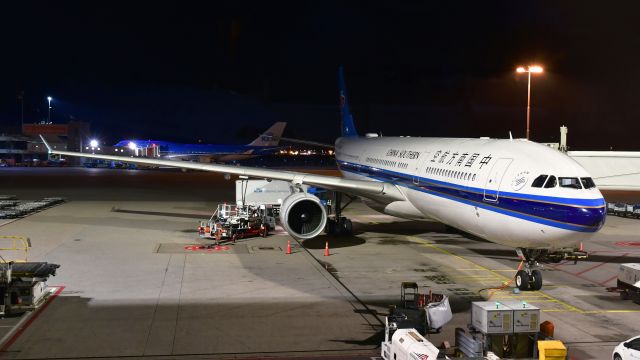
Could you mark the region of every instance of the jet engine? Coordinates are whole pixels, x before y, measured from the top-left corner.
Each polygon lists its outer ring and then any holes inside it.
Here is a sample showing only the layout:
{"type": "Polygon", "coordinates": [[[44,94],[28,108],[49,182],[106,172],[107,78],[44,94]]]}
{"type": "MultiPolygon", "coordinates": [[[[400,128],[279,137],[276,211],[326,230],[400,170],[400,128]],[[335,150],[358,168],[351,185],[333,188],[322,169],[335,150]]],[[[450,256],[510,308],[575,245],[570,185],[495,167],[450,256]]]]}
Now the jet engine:
{"type": "Polygon", "coordinates": [[[280,223],[290,235],[298,239],[307,239],[315,237],[324,230],[327,220],[327,215],[325,207],[317,197],[303,192],[299,192],[288,196],[282,202],[280,213],[280,223]]]}

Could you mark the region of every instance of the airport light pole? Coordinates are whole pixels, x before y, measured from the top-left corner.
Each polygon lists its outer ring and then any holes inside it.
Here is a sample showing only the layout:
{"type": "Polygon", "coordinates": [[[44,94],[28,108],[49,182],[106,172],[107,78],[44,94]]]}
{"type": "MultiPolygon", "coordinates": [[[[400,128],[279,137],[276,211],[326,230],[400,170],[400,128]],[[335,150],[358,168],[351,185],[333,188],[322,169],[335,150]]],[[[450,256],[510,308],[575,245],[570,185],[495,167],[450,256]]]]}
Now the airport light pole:
{"type": "Polygon", "coordinates": [[[528,80],[527,103],[527,110],[526,131],[526,139],[530,139],[530,109],[531,87],[531,73],[542,73],[543,69],[541,66],[533,65],[526,68],[521,66],[516,69],[516,73],[528,73],[528,80]]]}
{"type": "Polygon", "coordinates": [[[48,123],[51,123],[51,103],[52,97],[48,96],[47,98],[48,102],[48,123]]]}

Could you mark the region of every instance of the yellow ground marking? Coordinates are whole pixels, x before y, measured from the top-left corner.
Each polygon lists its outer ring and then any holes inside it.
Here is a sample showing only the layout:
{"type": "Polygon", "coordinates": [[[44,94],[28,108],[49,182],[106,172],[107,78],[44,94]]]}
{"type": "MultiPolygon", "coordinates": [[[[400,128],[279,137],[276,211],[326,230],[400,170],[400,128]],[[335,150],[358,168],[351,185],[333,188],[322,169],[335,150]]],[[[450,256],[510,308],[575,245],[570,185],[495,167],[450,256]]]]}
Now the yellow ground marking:
{"type": "MultiPolygon", "coordinates": [[[[494,270],[489,269],[461,256],[439,247],[433,244],[429,243],[424,240],[420,238],[411,236],[406,236],[411,240],[417,241],[423,245],[421,246],[427,247],[447,255],[452,256],[465,262],[471,264],[474,268],[478,269],[482,269],[491,273],[495,275],[495,277],[503,280],[504,281],[510,281],[512,278],[505,276],[494,270]]],[[[563,306],[567,311],[571,311],[579,313],[584,313],[584,310],[580,309],[565,302],[555,298],[551,296],[540,291],[535,292],[538,293],[552,302],[557,303],[563,306]]]]}
{"type": "Polygon", "coordinates": [[[481,275],[450,275],[449,278],[456,279],[494,279],[497,277],[494,275],[483,276],[481,275]]]}
{"type": "MultiPolygon", "coordinates": [[[[526,302],[529,297],[535,296],[544,299],[538,300],[530,300],[534,303],[539,302],[553,303],[562,307],[564,309],[540,309],[544,312],[573,312],[583,314],[608,313],[640,313],[640,310],[584,310],[570,304],[547,294],[541,291],[530,292],[524,297],[519,297],[519,299],[524,299],[526,302]]],[[[430,248],[439,252],[456,258],[470,264],[474,268],[466,269],[458,269],[456,270],[477,271],[486,271],[494,274],[494,278],[502,280],[502,282],[511,280],[511,277],[506,277],[498,272],[514,272],[517,270],[511,269],[504,269],[496,270],[487,268],[472,261],[464,257],[451,252],[445,249],[441,248],[418,237],[411,236],[407,236],[407,239],[418,243],[422,246],[430,248]]],[[[506,293],[511,293],[507,289],[494,292],[493,296],[506,293]]],[[[559,285],[555,287],[567,286],[565,285],[559,285]]],[[[455,279],[455,276],[450,277],[455,279]]]]}

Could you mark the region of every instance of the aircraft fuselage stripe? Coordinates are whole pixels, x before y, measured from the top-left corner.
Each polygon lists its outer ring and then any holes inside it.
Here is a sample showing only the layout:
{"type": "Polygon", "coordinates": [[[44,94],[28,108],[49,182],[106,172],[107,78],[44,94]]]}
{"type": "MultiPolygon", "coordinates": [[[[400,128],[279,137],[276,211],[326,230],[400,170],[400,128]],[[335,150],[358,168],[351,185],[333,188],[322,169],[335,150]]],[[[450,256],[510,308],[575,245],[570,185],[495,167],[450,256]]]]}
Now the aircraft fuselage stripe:
{"type": "Polygon", "coordinates": [[[589,232],[598,231],[604,223],[603,216],[605,212],[604,201],[600,199],[581,199],[550,197],[527,194],[514,196],[509,195],[513,193],[500,192],[497,201],[486,200],[486,194],[495,199],[497,191],[484,193],[484,189],[475,188],[411,175],[347,162],[339,161],[338,163],[341,170],[396,184],[408,188],[500,213],[538,223],[574,231],[589,232]]]}

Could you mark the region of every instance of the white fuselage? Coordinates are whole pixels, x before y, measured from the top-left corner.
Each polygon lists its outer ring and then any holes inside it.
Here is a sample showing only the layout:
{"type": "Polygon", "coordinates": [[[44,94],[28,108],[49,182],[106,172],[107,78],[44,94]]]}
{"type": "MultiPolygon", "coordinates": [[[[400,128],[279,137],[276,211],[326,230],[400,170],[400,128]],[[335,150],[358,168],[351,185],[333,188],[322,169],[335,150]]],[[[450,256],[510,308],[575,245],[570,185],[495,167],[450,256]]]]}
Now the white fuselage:
{"type": "Polygon", "coordinates": [[[590,176],[579,164],[562,153],[542,145],[524,140],[384,137],[373,138],[343,137],[336,140],[336,158],[341,171],[346,178],[388,182],[395,184],[407,200],[390,202],[374,198],[365,202],[376,210],[395,216],[412,219],[431,218],[493,242],[513,247],[530,248],[576,248],[580,242],[587,240],[605,224],[605,203],[599,189],[582,185],[590,176]],[[541,175],[554,176],[558,180],[563,177],[565,185],[574,178],[580,188],[563,186],[531,187],[541,175]]]}

